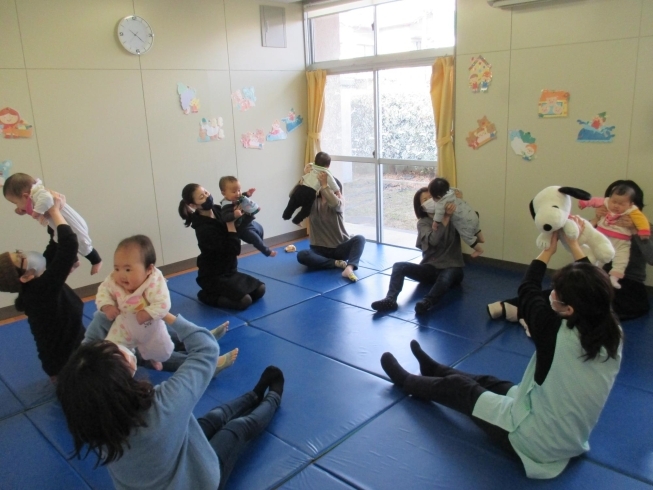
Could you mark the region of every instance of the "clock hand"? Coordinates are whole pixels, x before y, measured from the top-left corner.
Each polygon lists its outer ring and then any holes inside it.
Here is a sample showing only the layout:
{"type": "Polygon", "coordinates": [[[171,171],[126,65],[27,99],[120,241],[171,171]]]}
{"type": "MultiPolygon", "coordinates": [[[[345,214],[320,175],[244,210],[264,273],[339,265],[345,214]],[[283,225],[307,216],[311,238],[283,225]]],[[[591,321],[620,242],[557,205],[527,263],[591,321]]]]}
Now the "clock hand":
{"type": "Polygon", "coordinates": [[[138,35],[138,34],[133,31],[130,30],[130,32],[142,42],[144,42],[138,35]]]}

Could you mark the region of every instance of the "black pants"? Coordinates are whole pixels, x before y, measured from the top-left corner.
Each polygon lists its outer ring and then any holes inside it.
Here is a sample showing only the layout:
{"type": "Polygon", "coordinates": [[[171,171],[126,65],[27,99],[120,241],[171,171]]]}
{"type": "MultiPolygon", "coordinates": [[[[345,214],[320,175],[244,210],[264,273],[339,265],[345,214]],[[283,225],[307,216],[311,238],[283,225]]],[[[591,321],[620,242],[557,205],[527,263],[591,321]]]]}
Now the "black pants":
{"type": "Polygon", "coordinates": [[[481,394],[488,391],[505,396],[515,383],[500,380],[492,376],[486,375],[472,375],[441,364],[437,377],[409,375],[403,385],[404,391],[419,398],[434,401],[469,416],[477,426],[486,432],[491,439],[505,451],[513,455],[517,456],[509,440],[507,431],[472,415],[476,403],[481,394]]]}
{"type": "Polygon", "coordinates": [[[298,224],[310,215],[311,209],[316,197],[316,192],[313,188],[303,185],[297,185],[290,197],[288,204],[282,215],[283,219],[286,220],[290,219],[292,215],[297,208],[301,208],[297,215],[293,218],[292,222],[298,224]]]}

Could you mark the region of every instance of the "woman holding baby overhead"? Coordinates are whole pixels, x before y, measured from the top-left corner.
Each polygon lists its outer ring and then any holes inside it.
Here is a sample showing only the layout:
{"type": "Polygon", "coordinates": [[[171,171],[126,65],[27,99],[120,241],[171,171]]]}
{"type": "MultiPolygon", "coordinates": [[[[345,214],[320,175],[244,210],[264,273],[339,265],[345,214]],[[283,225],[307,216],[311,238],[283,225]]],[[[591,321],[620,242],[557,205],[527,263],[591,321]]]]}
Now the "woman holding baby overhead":
{"type": "Polygon", "coordinates": [[[185,221],[185,226],[191,226],[195,231],[200,251],[197,261],[198,271],[197,282],[201,289],[197,296],[201,302],[210,306],[244,310],[265,294],[265,284],[256,278],[237,271],[237,258],[241,250],[241,241],[237,234],[234,222],[223,222],[219,205],[213,204],[213,198],[209,191],[197,184],[187,184],[182,191],[182,199],[179,205],[179,214],[185,221]]]}

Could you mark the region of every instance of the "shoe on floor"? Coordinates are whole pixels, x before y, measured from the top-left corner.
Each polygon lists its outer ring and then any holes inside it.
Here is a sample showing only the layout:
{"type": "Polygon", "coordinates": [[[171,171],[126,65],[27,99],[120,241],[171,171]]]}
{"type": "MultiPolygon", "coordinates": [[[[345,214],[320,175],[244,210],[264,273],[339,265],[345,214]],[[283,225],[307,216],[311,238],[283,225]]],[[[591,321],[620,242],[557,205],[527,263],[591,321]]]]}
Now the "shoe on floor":
{"type": "Polygon", "coordinates": [[[393,311],[398,309],[398,305],[396,301],[390,298],[384,298],[384,299],[376,301],[371,304],[371,308],[376,311],[381,311],[379,312],[388,311],[393,311]]]}
{"type": "Polygon", "coordinates": [[[428,312],[434,305],[434,303],[429,299],[428,298],[424,298],[416,303],[415,306],[415,310],[416,314],[423,314],[428,312]]]}

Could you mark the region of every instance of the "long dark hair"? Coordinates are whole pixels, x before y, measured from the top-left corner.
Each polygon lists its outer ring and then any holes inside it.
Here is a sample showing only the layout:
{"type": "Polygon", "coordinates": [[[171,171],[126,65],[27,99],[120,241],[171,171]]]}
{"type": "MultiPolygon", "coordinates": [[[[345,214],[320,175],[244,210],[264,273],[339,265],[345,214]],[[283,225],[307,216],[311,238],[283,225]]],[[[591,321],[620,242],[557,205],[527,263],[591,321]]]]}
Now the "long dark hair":
{"type": "Polygon", "coordinates": [[[574,311],[571,316],[567,318],[567,326],[571,328],[576,327],[580,335],[580,341],[585,353],[586,360],[593,360],[604,346],[610,358],[616,358],[621,340],[623,335],[617,319],[612,310],[611,306],[614,296],[614,291],[607,273],[598,267],[586,262],[573,262],[556,272],[552,279],[552,286],[556,293],[558,300],[572,307],[574,311]]]}
{"type": "Polygon", "coordinates": [[[413,201],[414,211],[417,219],[422,219],[420,218],[428,217],[428,214],[423,210],[421,200],[421,194],[428,191],[428,187],[421,187],[414,196],[413,201]]]}
{"type": "Polygon", "coordinates": [[[129,445],[129,435],[134,428],[147,426],[145,422],[145,413],[152,405],[155,391],[150,382],[133,379],[131,368],[116,344],[106,341],[99,341],[80,346],[73,354],[58,375],[56,392],[66,418],[68,427],[74,442],[74,456],[82,460],[92,451],[97,457],[96,465],[104,465],[120,459],[129,445]],[[88,446],[86,451],[82,457],[83,446],[88,446]]]}
{"type": "Polygon", "coordinates": [[[201,186],[199,184],[191,183],[185,186],[182,191],[182,198],[179,204],[178,212],[180,216],[184,221],[184,226],[189,227],[191,223],[192,219],[192,215],[196,211],[189,207],[190,204],[194,204],[193,196],[194,192],[201,186]]]}
{"type": "Polygon", "coordinates": [[[622,186],[626,186],[630,188],[634,191],[634,196],[631,201],[642,211],[644,207],[644,194],[641,188],[634,181],[630,180],[617,180],[610,184],[607,188],[604,195],[606,197],[610,197],[616,187],[622,186]]]}

